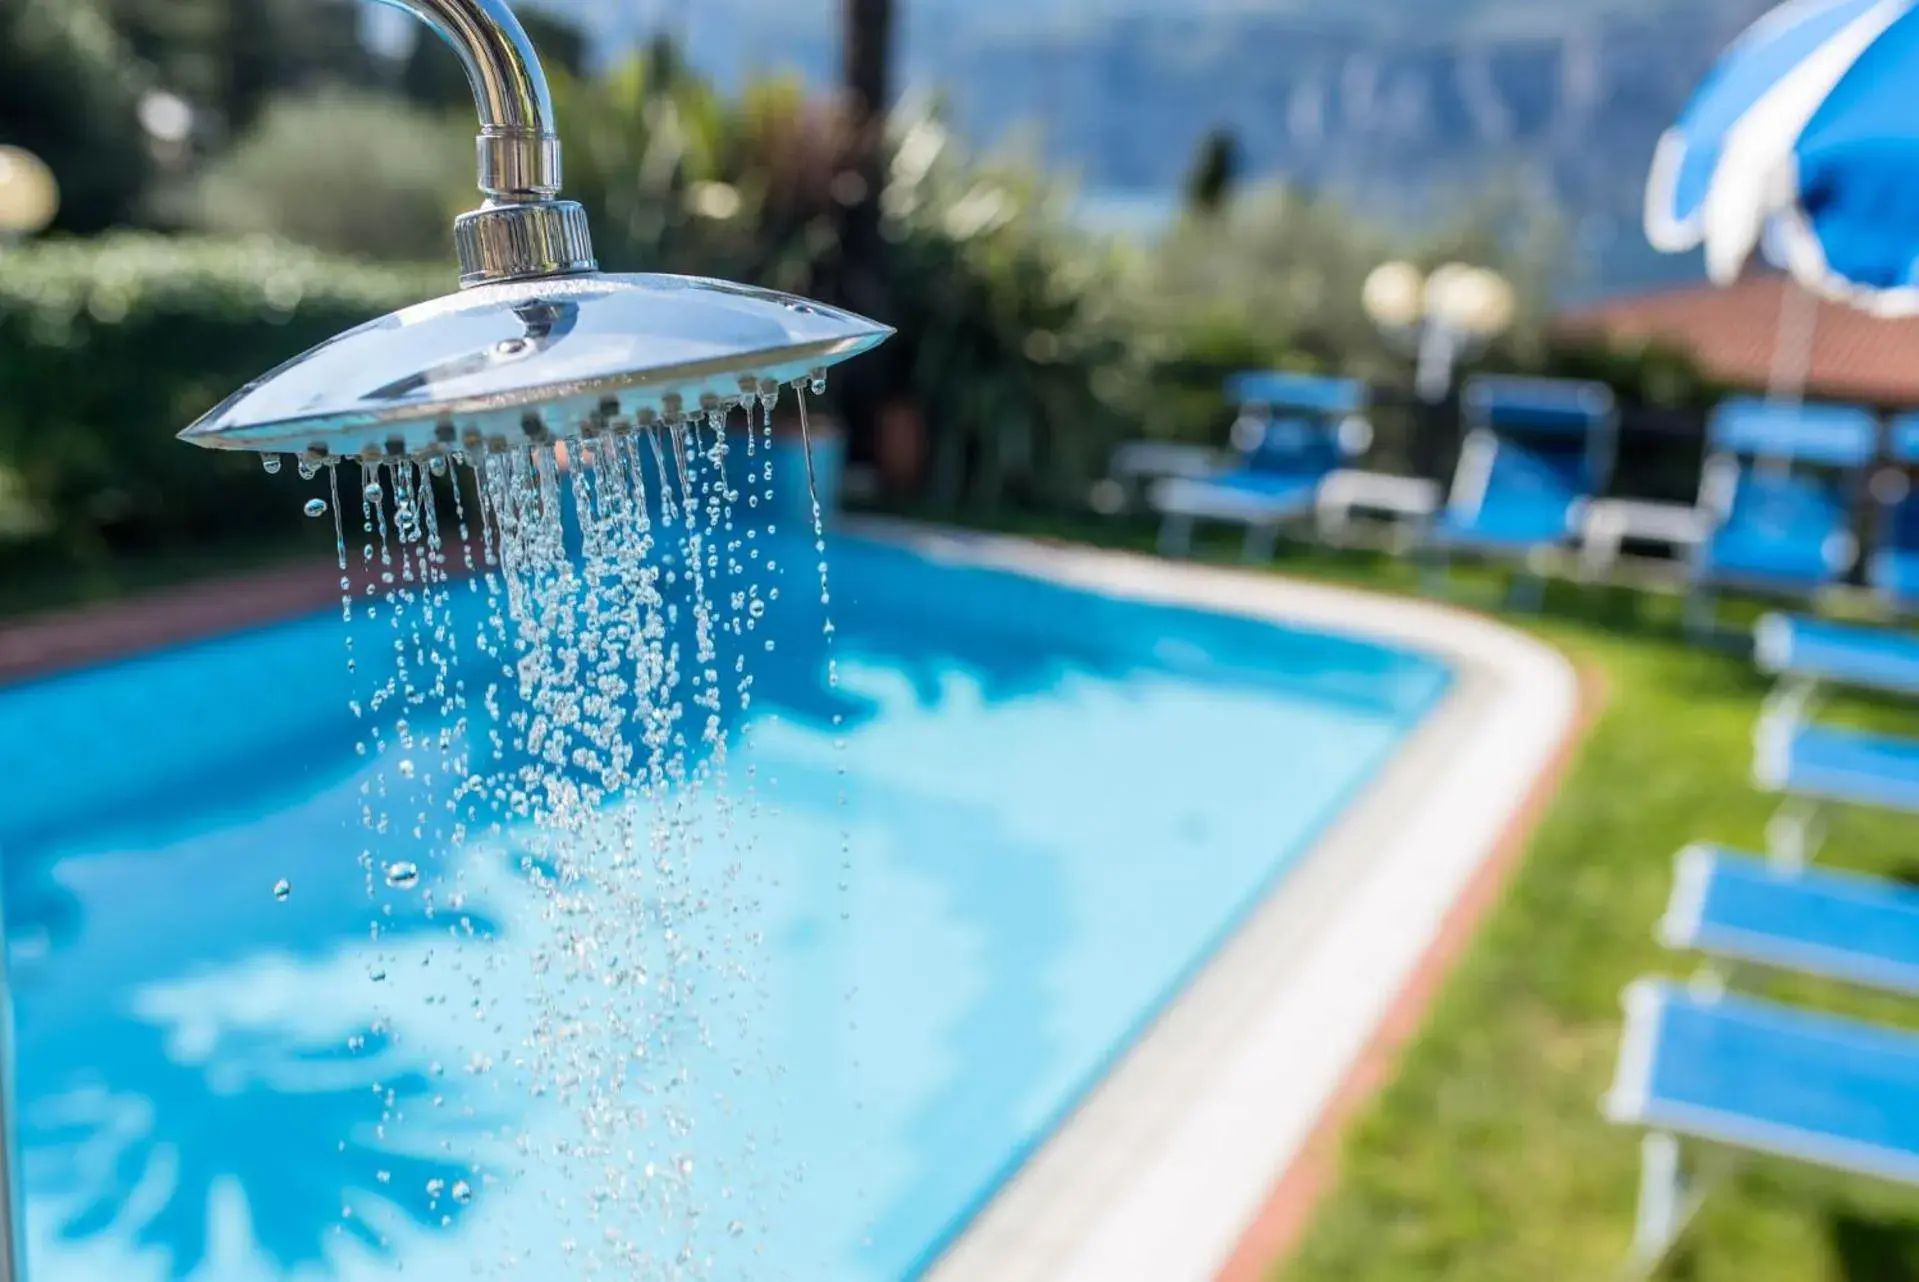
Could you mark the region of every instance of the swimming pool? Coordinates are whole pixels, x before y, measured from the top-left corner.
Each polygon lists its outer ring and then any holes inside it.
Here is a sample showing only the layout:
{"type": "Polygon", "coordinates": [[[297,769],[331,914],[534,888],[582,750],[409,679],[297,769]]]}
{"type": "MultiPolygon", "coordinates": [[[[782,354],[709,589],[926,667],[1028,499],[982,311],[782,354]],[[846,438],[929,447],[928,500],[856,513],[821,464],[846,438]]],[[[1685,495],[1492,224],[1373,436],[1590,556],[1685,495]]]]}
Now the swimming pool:
{"type": "Polygon", "coordinates": [[[15,1000],[30,1259],[41,1277],[126,1280],[410,1276],[585,1277],[585,1259],[624,1261],[615,1276],[892,1279],[924,1269],[1376,771],[1449,686],[1448,668],[1414,653],[1245,619],[1131,602],[848,538],[832,548],[835,685],[829,685],[809,548],[785,548],[782,597],[754,645],[752,701],[719,783],[691,787],[697,855],[659,872],[644,955],[623,959],[618,987],[578,959],[605,939],[566,924],[571,906],[532,888],[511,823],[450,848],[437,821],[368,836],[361,811],[373,791],[394,816],[437,814],[430,765],[409,783],[358,756],[337,613],[0,690],[0,833],[15,1000]],[[526,1063],[561,1048],[581,1075],[617,1078],[636,1103],[620,1152],[608,1154],[566,1091],[529,1095],[526,1063]],[[578,1196],[613,1164],[643,1190],[644,1216],[614,1217],[578,1196]],[[396,889],[360,866],[370,844],[378,864],[417,863],[420,880],[396,889]],[[632,1046],[603,1047],[605,1028],[638,1026],[632,1046]],[[553,1026],[554,1009],[585,1011],[575,1025],[553,1026]]]}

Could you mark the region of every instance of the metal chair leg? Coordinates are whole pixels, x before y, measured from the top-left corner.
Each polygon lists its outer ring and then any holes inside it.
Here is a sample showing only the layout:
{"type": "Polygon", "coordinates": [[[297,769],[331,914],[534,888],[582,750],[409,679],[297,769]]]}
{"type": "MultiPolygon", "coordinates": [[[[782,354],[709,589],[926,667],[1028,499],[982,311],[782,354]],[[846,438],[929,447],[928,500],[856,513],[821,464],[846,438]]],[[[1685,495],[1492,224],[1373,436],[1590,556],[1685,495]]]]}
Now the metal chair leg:
{"type": "Polygon", "coordinates": [[[1535,570],[1526,567],[1516,573],[1508,590],[1508,601],[1513,610],[1529,613],[1537,613],[1543,609],[1547,590],[1547,577],[1535,570]]]}
{"type": "Polygon", "coordinates": [[[1801,726],[1812,718],[1818,707],[1818,682],[1802,677],[1787,677],[1777,683],[1762,705],[1762,718],[1781,719],[1786,725],[1801,726]]]}
{"type": "Polygon", "coordinates": [[[1716,596],[1708,589],[1696,585],[1688,595],[1685,603],[1683,625],[1686,636],[1693,641],[1708,641],[1717,633],[1717,619],[1716,596]]]}
{"type": "Polygon", "coordinates": [[[1637,1282],[1654,1277],[1664,1268],[1696,1219],[1711,1188],[1724,1173],[1724,1163],[1695,1175],[1688,1172],[1680,1139],[1667,1133],[1651,1132],[1642,1140],[1642,1170],[1633,1243],[1622,1277],[1637,1282]]]}
{"type": "Polygon", "coordinates": [[[1768,852],[1775,863],[1792,870],[1804,869],[1816,858],[1825,836],[1825,829],[1820,804],[1815,800],[1794,796],[1786,800],[1768,823],[1766,831],[1768,852]]]}
{"type": "Polygon", "coordinates": [[[1248,564],[1265,564],[1271,561],[1277,553],[1279,530],[1277,524],[1267,523],[1249,525],[1243,547],[1243,557],[1248,564]]]}
{"type": "Polygon", "coordinates": [[[1195,522],[1191,516],[1180,514],[1168,514],[1163,518],[1158,539],[1158,548],[1161,554],[1168,557],[1188,557],[1192,551],[1195,522]]]}

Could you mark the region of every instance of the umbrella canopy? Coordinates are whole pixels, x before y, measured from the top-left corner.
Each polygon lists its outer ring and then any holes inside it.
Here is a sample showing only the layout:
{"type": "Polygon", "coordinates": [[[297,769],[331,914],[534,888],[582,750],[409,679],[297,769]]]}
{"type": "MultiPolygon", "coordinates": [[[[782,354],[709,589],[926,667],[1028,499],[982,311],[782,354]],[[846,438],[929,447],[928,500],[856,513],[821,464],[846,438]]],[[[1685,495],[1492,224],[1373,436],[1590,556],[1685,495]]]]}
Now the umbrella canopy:
{"type": "Polygon", "coordinates": [[[1919,315],[1919,0],[1791,0],[1763,17],[1728,50],[1657,150],[1647,195],[1646,231],[1654,246],[1673,253],[1704,246],[1709,273],[1722,284],[1736,278],[1758,248],[1815,290],[1882,315],[1919,315]]]}

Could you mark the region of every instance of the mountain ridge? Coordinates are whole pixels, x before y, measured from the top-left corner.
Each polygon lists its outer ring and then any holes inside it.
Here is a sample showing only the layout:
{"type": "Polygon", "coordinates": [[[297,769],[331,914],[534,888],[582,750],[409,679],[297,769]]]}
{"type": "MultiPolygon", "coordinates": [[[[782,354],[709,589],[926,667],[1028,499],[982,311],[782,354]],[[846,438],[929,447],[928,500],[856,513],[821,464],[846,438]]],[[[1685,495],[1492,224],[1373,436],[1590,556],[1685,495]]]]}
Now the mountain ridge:
{"type": "MultiPolygon", "coordinates": [[[[1176,191],[1200,138],[1219,125],[1237,133],[1249,178],[1280,178],[1341,196],[1375,216],[1408,223],[1431,218],[1440,203],[1487,182],[1517,183],[1560,207],[1605,289],[1644,284],[1671,274],[1672,266],[1646,253],[1636,223],[1653,147],[1725,44],[1771,5],[1769,0],[1342,0],[1331,15],[1324,0],[1075,3],[1071,0],[900,0],[899,83],[905,92],[938,91],[961,134],[987,146],[1016,135],[1037,139],[1040,160],[1099,191],[1176,191]]],[[[692,61],[726,87],[767,72],[793,70],[821,87],[834,82],[838,63],[838,0],[681,0],[679,28],[692,61]]],[[[585,20],[608,51],[639,38],[668,13],[607,0],[540,0],[585,20]]]]}

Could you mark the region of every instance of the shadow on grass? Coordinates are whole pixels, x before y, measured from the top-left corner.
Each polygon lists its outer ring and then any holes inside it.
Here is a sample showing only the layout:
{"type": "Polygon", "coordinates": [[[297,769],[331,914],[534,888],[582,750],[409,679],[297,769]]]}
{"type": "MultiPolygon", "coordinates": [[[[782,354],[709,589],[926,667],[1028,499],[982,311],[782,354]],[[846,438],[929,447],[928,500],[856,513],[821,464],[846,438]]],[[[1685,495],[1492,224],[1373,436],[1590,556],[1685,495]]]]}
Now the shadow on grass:
{"type": "Polygon", "coordinates": [[[1867,1219],[1848,1211],[1836,1210],[1830,1215],[1828,1226],[1836,1269],[1835,1277],[1846,1282],[1919,1282],[1919,1221],[1867,1219]]]}

